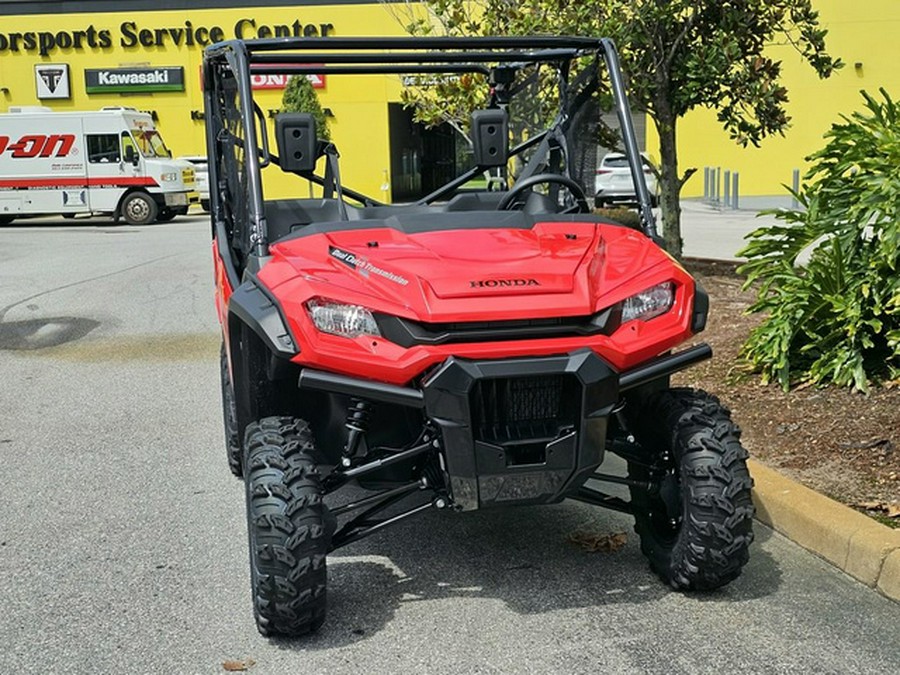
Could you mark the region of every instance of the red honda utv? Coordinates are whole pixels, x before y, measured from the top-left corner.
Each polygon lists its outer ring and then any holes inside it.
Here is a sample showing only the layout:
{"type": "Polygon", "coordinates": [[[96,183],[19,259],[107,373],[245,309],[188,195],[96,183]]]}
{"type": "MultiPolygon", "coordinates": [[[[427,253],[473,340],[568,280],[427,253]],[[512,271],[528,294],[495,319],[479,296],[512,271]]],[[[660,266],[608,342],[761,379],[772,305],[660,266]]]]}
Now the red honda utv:
{"type": "MultiPolygon", "coordinates": [[[[745,452],[728,411],[706,392],[670,387],[669,376],[712,355],[705,343],[678,349],[705,327],[708,297],[682,266],[661,249],[614,45],[608,39],[536,37],[532,38],[294,38],[222,42],[207,49],[203,66],[217,313],[222,326],[221,373],[228,463],[245,481],[252,595],[258,628],[265,635],[299,635],[319,628],[326,614],[326,559],[329,552],[429,509],[460,511],[576,500],[633,514],[642,549],[662,581],[680,590],[712,590],[735,579],[747,561],[753,511],[745,452]],[[338,148],[320,138],[311,113],[265,114],[254,98],[251,76],[261,74],[372,78],[423,88],[466,77],[481,108],[470,112],[467,141],[445,154],[444,183],[434,187],[435,165],[418,167],[419,195],[387,204],[341,183],[338,148]],[[595,173],[600,102],[613,102],[643,224],[640,231],[592,214],[588,194],[595,173]],[[264,188],[270,172],[296,176],[296,198],[267,199],[264,188]],[[627,476],[603,468],[607,451],[627,461],[627,476]],[[629,501],[604,493],[604,483],[628,486],[629,501]]],[[[340,148],[345,155],[366,166],[365,148],[340,148]]]]}

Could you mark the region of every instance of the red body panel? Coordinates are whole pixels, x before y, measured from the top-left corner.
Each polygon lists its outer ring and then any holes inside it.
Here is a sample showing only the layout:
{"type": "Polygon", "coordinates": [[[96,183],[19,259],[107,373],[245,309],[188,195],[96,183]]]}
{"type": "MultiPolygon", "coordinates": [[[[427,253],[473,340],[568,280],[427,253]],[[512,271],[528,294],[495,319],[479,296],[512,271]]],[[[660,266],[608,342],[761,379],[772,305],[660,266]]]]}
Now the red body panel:
{"type": "MultiPolygon", "coordinates": [[[[301,351],[293,360],[300,365],[396,384],[404,384],[450,356],[484,359],[533,356],[563,353],[589,346],[618,370],[626,370],[678,345],[690,336],[694,281],[674,260],[642,234],[620,226],[585,222],[547,223],[528,229],[493,229],[449,230],[411,234],[384,227],[321,233],[277,242],[271,246],[272,259],[257,275],[277,299],[301,351]],[[312,297],[323,297],[422,322],[468,322],[591,315],[665,280],[676,282],[676,301],[670,312],[646,322],[632,321],[621,326],[614,334],[495,342],[443,344],[405,348],[378,337],[346,338],[319,332],[310,321],[304,303],[312,297]]],[[[216,261],[217,311],[224,324],[231,289],[221,261],[216,261]]]]}
{"type": "Polygon", "coordinates": [[[228,309],[228,303],[233,291],[225,266],[219,255],[218,240],[214,238],[212,244],[214,266],[215,294],[215,303],[216,313],[222,329],[229,372],[232,373],[232,362],[230,350],[230,343],[228,337],[228,323],[227,319],[228,309]]]}

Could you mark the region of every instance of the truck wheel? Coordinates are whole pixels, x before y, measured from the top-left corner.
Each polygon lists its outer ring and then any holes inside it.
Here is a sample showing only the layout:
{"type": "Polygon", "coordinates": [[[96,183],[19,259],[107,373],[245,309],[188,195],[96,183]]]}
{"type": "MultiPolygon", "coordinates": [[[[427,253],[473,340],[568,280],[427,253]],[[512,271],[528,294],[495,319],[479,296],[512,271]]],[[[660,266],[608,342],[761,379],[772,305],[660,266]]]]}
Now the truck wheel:
{"type": "Polygon", "coordinates": [[[124,199],[121,206],[121,212],[126,221],[132,225],[142,225],[149,224],[155,221],[157,217],[158,209],[157,205],[153,199],[145,193],[141,192],[134,192],[127,195],[124,199]]]}
{"type": "Polygon", "coordinates": [[[635,514],[635,529],[652,569],[673,588],[687,590],[710,590],[723,586],[739,576],[748,559],[748,548],[752,540],[752,519],[754,512],[750,492],[752,481],[746,465],[747,452],[740,443],[740,430],[731,420],[729,411],[714,397],[702,391],[687,389],[673,389],[655,393],[629,415],[632,428],[639,443],[645,450],[652,467],[629,461],[629,477],[652,485],[651,490],[630,487],[635,514]]]}
{"type": "Polygon", "coordinates": [[[210,200],[206,199],[205,201],[201,199],[200,202],[201,207],[203,211],[208,212],[210,211],[210,200]]]}
{"type": "Polygon", "coordinates": [[[159,212],[156,218],[156,222],[168,222],[174,219],[178,214],[174,210],[167,208],[162,208],[159,212]]]}
{"type": "Polygon", "coordinates": [[[312,434],[306,421],[287,417],[270,417],[248,425],[245,437],[245,471],[252,593],[258,631],[264,635],[298,636],[317,630],[324,621],[326,612],[326,558],[330,537],[326,522],[328,510],[324,503],[312,434]]]}
{"type": "Polygon", "coordinates": [[[230,471],[237,477],[242,477],[241,450],[238,433],[234,392],[230,377],[224,341],[220,349],[220,366],[224,429],[227,458],[230,471]]]}

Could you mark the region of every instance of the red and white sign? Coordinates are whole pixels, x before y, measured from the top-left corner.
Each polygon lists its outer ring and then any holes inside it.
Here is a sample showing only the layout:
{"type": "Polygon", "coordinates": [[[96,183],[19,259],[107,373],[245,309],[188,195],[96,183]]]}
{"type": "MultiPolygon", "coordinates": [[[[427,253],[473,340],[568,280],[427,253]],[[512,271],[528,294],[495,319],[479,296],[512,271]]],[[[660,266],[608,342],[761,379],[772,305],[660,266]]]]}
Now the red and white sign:
{"type": "MultiPolygon", "coordinates": [[[[282,89],[286,88],[291,75],[287,74],[251,74],[251,81],[253,90],[282,89]]],[[[310,81],[314,89],[321,89],[325,88],[325,75],[320,75],[310,74],[306,76],[310,81]]]]}

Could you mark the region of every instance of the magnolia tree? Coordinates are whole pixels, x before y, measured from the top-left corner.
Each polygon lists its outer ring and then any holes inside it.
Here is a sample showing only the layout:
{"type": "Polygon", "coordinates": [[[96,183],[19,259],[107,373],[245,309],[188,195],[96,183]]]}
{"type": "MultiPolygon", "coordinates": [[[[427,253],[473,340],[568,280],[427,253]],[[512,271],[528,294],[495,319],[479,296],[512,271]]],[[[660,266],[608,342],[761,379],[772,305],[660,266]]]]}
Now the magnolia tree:
{"type": "MultiPolygon", "coordinates": [[[[651,117],[659,137],[660,172],[659,183],[665,244],[671,253],[681,256],[680,190],[696,169],[679,170],[676,140],[677,121],[695,107],[714,108],[722,126],[739,145],[758,144],[767,136],[785,131],[791,121],[785,110],[787,92],[780,80],[782,64],[772,59],[765,47],[779,41],[792,45],[820,77],[827,77],[842,64],[825,51],[825,33],[809,0],[588,0],[582,3],[559,0],[423,0],[428,12],[417,11],[418,3],[393,3],[386,5],[413,35],[504,35],[563,34],[612,37],[619,48],[628,80],[631,106],[651,117]]],[[[450,86],[438,93],[413,88],[406,94],[408,102],[417,106],[417,120],[431,124],[449,121],[458,126],[465,125],[471,89],[450,86]]]]}

